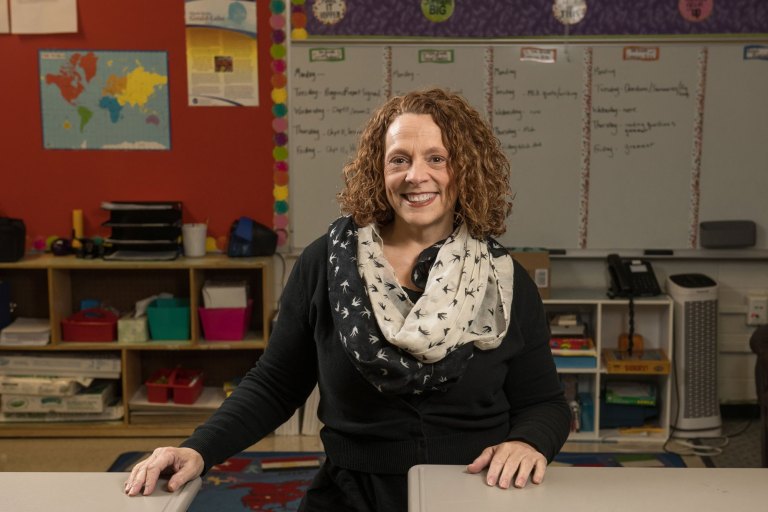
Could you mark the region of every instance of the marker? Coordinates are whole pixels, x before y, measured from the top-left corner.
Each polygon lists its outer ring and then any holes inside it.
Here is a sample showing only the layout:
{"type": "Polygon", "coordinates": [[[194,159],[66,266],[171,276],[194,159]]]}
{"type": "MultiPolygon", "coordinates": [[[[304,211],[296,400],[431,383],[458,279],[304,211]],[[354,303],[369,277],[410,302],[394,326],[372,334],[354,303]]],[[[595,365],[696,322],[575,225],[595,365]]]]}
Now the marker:
{"type": "Polygon", "coordinates": [[[566,250],[564,249],[548,249],[548,253],[551,255],[566,255],[566,250]]]}
{"type": "Polygon", "coordinates": [[[673,250],[665,249],[647,249],[645,250],[644,251],[644,255],[649,256],[670,256],[674,255],[674,251],[673,250]]]}

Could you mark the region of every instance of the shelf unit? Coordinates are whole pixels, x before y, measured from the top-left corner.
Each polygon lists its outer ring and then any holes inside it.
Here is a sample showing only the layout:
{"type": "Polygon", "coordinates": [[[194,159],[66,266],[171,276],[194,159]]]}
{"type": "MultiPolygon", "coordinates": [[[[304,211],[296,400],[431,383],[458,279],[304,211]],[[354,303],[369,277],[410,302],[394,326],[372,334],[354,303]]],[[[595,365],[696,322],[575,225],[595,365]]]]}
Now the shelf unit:
{"type": "Polygon", "coordinates": [[[0,280],[10,283],[12,301],[18,305],[14,315],[50,319],[51,341],[48,345],[36,347],[0,346],[0,351],[25,352],[61,352],[118,353],[121,359],[120,395],[123,399],[125,414],[122,420],[110,422],[14,423],[0,423],[0,437],[36,437],[187,436],[196,425],[175,423],[172,417],[161,424],[138,424],[132,421],[128,402],[140,386],[159,368],[180,366],[204,370],[207,386],[221,386],[226,380],[243,375],[253,364],[266,346],[274,308],[273,289],[273,261],[272,257],[234,258],[218,255],[199,258],[179,258],[173,261],[111,261],[78,259],[73,256],[59,257],[41,255],[27,257],[16,263],[0,263],[0,280]],[[61,320],[73,314],[83,299],[98,299],[122,312],[131,311],[136,301],[161,292],[169,292],[176,296],[190,299],[190,340],[152,340],[138,343],[61,341],[61,320]],[[253,306],[251,324],[244,340],[231,342],[206,341],[200,328],[198,309],[202,300],[202,285],[207,279],[248,281],[253,306]]]}
{"type": "MultiPolygon", "coordinates": [[[[557,368],[560,375],[572,374],[577,377],[580,392],[590,393],[594,405],[593,430],[573,432],[568,440],[587,441],[624,441],[663,442],[669,437],[672,384],[672,374],[661,375],[608,373],[600,356],[603,348],[617,348],[619,335],[626,332],[628,327],[629,303],[628,299],[609,299],[603,290],[578,290],[554,289],[550,298],[543,300],[547,314],[564,313],[577,313],[586,320],[597,350],[597,367],[593,369],[573,368],[557,368]],[[652,381],[658,386],[659,415],[653,430],[641,431],[612,428],[600,429],[600,394],[607,379],[652,381]]],[[[671,360],[673,356],[673,301],[666,294],[652,298],[638,298],[634,300],[635,333],[643,336],[646,348],[662,349],[671,360]]]]}

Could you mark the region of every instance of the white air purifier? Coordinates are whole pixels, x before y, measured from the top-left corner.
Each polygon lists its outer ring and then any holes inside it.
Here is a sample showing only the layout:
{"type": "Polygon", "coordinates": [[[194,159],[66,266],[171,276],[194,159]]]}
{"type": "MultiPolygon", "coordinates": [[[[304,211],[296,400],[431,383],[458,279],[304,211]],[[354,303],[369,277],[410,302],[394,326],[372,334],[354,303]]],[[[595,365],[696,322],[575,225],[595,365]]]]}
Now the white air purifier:
{"type": "Polygon", "coordinates": [[[674,373],[670,419],[673,437],[684,438],[704,438],[721,436],[722,423],[718,398],[717,359],[717,282],[702,274],[678,274],[669,276],[667,280],[667,291],[674,301],[674,373]]]}

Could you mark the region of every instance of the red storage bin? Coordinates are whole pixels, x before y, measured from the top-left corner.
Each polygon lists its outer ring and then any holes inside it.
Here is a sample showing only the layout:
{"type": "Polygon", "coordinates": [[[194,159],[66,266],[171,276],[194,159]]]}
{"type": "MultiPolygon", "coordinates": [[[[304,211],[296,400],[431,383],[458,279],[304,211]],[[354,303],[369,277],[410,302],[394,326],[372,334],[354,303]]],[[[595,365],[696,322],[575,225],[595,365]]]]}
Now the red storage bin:
{"type": "Polygon", "coordinates": [[[243,340],[248,329],[250,322],[252,310],[253,300],[249,298],[247,308],[209,308],[199,307],[199,315],[202,323],[202,327],[204,338],[208,341],[239,341],[243,340]]]}
{"type": "Polygon", "coordinates": [[[202,371],[177,368],[178,369],[161,369],[154,373],[145,383],[147,391],[147,398],[149,402],[156,403],[167,403],[169,399],[178,404],[193,404],[199,397],[203,390],[203,375],[202,371]]]}
{"type": "Polygon", "coordinates": [[[158,403],[167,403],[170,393],[172,378],[174,370],[168,369],[160,369],[151,376],[146,382],[147,397],[149,402],[158,403]]]}
{"type": "Polygon", "coordinates": [[[174,375],[172,390],[174,403],[181,404],[193,404],[199,397],[203,389],[203,376],[202,372],[194,370],[176,369],[174,375]]]}
{"type": "Polygon", "coordinates": [[[80,311],[61,321],[62,331],[62,341],[68,341],[110,342],[117,340],[117,315],[111,311],[100,308],[88,308],[80,311]]]}

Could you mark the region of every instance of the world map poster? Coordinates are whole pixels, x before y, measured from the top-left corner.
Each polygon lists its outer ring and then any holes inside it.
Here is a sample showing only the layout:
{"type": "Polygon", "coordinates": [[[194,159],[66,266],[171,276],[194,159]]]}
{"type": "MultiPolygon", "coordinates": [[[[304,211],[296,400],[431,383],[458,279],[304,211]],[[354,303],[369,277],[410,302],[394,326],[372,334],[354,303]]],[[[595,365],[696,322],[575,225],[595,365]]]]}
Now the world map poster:
{"type": "Polygon", "coordinates": [[[128,51],[40,50],[39,55],[43,144],[46,149],[139,150],[170,150],[170,128],[167,53],[159,51],[128,51]]]}

